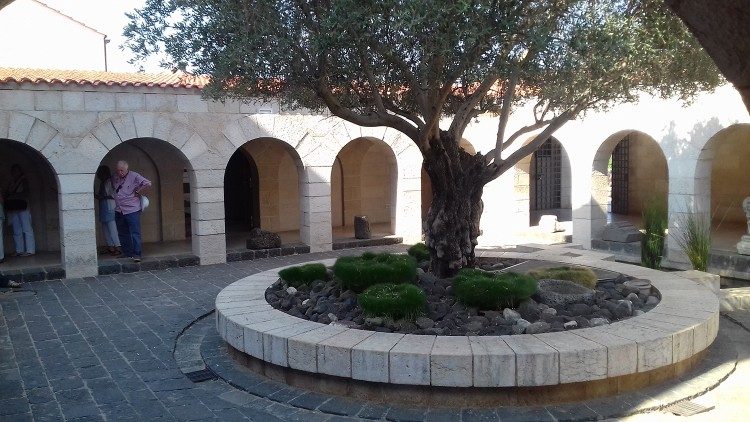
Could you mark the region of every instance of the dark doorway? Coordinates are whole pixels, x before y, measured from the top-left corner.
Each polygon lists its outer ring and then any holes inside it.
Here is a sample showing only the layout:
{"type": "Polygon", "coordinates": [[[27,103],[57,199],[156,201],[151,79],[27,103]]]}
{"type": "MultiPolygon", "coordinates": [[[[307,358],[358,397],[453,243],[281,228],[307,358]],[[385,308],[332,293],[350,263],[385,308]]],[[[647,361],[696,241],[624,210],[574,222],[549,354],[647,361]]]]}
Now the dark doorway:
{"type": "Polygon", "coordinates": [[[258,171],[255,163],[251,156],[242,149],[238,149],[232,156],[229,161],[226,169],[224,181],[225,216],[227,224],[233,228],[249,230],[260,227],[260,217],[258,171]]]}
{"type": "Polygon", "coordinates": [[[544,210],[557,209],[561,208],[561,177],[562,155],[561,144],[552,137],[542,144],[538,150],[534,152],[531,162],[530,173],[530,191],[531,202],[530,206],[532,211],[539,210],[544,210]]]}
{"type": "Polygon", "coordinates": [[[629,210],[629,160],[630,138],[628,135],[616,145],[612,155],[612,163],[611,212],[615,214],[628,214],[629,210]]]}

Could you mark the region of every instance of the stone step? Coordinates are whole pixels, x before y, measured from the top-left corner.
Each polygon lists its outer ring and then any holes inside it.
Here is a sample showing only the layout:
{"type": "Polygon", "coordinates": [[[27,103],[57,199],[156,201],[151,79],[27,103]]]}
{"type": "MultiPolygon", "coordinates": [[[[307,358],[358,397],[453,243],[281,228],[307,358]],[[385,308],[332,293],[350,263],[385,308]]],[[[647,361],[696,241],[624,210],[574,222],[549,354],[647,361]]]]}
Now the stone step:
{"type": "Polygon", "coordinates": [[[720,308],[722,312],[750,311],[750,287],[743,287],[741,288],[733,288],[720,290],[719,298],[720,302],[720,308]]]}

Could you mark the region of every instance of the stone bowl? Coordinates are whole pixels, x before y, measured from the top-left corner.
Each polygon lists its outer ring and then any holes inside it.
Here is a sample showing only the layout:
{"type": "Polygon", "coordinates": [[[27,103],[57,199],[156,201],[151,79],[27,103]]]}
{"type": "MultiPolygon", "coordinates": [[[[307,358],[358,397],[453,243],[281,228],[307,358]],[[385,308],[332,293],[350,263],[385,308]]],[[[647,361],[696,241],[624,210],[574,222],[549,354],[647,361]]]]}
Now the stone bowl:
{"type": "Polygon", "coordinates": [[[642,293],[648,295],[651,293],[651,289],[652,285],[649,280],[641,279],[634,279],[632,280],[628,280],[623,283],[624,286],[632,288],[637,289],[642,293]]]}
{"type": "Polygon", "coordinates": [[[596,291],[592,290],[570,281],[566,280],[547,279],[543,279],[538,281],[538,290],[537,295],[542,303],[553,307],[560,306],[564,306],[578,302],[583,302],[587,304],[594,304],[596,291]]]}

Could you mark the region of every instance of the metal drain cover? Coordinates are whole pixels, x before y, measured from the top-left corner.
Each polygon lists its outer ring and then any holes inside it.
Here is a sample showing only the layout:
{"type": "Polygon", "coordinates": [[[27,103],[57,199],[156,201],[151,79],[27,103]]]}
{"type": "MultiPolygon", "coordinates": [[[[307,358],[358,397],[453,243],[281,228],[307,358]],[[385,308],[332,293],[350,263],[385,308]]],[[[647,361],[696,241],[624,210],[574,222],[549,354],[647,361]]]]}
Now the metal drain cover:
{"type": "Polygon", "coordinates": [[[197,383],[209,380],[217,379],[217,377],[210,369],[206,368],[201,370],[189,372],[184,374],[193,382],[197,383]]]}
{"type": "Polygon", "coordinates": [[[704,412],[714,409],[714,406],[707,407],[690,401],[681,401],[668,406],[663,410],[674,414],[678,416],[690,416],[704,412]]]}

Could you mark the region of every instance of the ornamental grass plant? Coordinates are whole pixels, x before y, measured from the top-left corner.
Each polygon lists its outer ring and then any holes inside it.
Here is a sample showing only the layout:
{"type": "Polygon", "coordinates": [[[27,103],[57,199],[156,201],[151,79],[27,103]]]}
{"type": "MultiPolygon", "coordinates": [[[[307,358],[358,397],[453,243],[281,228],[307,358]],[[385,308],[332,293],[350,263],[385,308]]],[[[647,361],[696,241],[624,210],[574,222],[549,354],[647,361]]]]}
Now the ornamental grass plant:
{"type": "Polygon", "coordinates": [[[429,249],[425,244],[420,242],[415,244],[408,249],[407,254],[415,258],[419,262],[426,261],[430,259],[430,253],[429,249]]]}
{"type": "Polygon", "coordinates": [[[537,292],[537,280],[529,275],[510,272],[497,274],[476,269],[463,268],[453,280],[453,293],[459,301],[465,305],[485,310],[497,310],[509,307],[514,307],[537,292]]]}
{"type": "Polygon", "coordinates": [[[545,268],[529,271],[528,274],[537,280],[546,279],[565,280],[570,281],[590,289],[594,289],[598,279],[595,273],[590,268],[565,266],[558,266],[560,267],[545,268]]]}
{"type": "Polygon", "coordinates": [[[358,295],[358,301],[366,315],[380,317],[387,317],[395,319],[405,318],[410,319],[414,319],[423,313],[426,305],[426,297],[423,291],[415,285],[411,284],[398,284],[384,283],[370,286],[362,293],[358,295]]]}
{"type": "Polygon", "coordinates": [[[664,202],[660,200],[653,199],[644,204],[642,212],[642,216],[644,231],[641,241],[641,262],[643,266],[655,269],[660,269],[663,256],[664,244],[666,237],[666,232],[668,227],[667,212],[664,202]]]}
{"type": "Polygon", "coordinates": [[[408,255],[398,255],[386,253],[377,254],[371,253],[365,253],[360,256],[340,257],[333,266],[333,273],[343,289],[348,289],[358,292],[362,292],[369,287],[376,284],[387,283],[397,284],[410,283],[416,279],[417,265],[416,259],[408,255]]]}
{"type": "Polygon", "coordinates": [[[709,254],[711,243],[711,223],[710,218],[691,211],[685,214],[680,215],[677,220],[680,230],[675,230],[673,236],[695,270],[706,271],[708,267],[709,254]]]}
{"type": "Polygon", "coordinates": [[[297,288],[303,285],[310,285],[313,281],[320,280],[326,281],[327,273],[325,265],[320,263],[312,263],[299,266],[288,267],[279,271],[279,276],[288,284],[297,288]]]}

